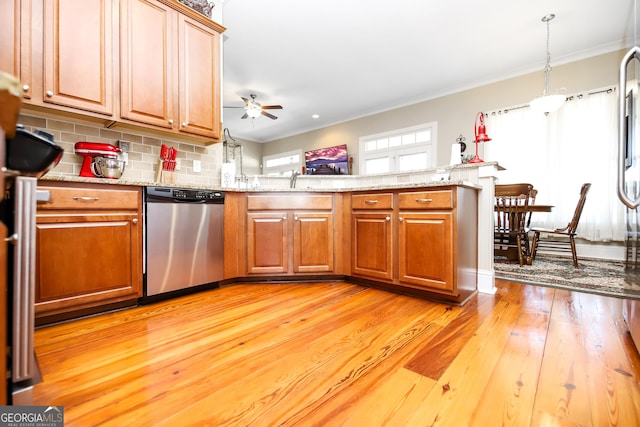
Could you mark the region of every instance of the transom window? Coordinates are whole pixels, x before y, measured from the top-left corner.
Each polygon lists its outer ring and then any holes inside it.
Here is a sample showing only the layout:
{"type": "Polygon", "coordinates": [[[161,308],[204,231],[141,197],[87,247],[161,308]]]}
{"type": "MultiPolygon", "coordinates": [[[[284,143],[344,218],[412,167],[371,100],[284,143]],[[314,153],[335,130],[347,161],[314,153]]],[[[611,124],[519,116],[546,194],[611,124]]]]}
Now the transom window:
{"type": "Polygon", "coordinates": [[[437,144],[437,123],[433,122],[408,128],[400,129],[379,134],[360,137],[360,158],[359,165],[361,175],[372,174],[402,172],[435,168],[437,156],[436,150],[437,144]]]}
{"type": "Polygon", "coordinates": [[[275,155],[267,156],[263,157],[263,174],[269,176],[273,176],[290,175],[292,170],[300,171],[302,167],[302,150],[295,150],[289,152],[279,153],[275,155]]]}

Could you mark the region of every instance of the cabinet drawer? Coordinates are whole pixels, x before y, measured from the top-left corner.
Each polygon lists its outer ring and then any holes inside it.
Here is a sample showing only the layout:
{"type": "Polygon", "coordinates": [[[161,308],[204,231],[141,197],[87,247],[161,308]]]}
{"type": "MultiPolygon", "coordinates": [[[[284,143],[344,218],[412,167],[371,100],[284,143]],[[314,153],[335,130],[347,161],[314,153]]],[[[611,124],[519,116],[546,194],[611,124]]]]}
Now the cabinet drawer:
{"type": "Polygon", "coordinates": [[[399,193],[399,209],[449,209],[453,208],[453,194],[452,190],[433,190],[429,191],[399,193]]]}
{"type": "Polygon", "coordinates": [[[370,194],[353,194],[351,199],[352,205],[352,209],[393,209],[393,193],[372,193],[370,194]]]}
{"type": "Polygon", "coordinates": [[[300,193],[295,195],[288,195],[276,194],[270,195],[266,194],[256,195],[247,195],[247,210],[279,210],[288,209],[305,210],[309,209],[322,210],[331,210],[333,207],[333,195],[323,194],[313,195],[300,193]]]}
{"type": "Polygon", "coordinates": [[[128,209],[137,210],[141,202],[141,193],[139,189],[126,190],[122,189],[97,189],[66,187],[55,187],[39,186],[38,190],[50,191],[50,200],[47,202],[38,202],[37,210],[46,209],[68,209],[81,210],[85,209],[89,210],[102,209],[128,209]]]}

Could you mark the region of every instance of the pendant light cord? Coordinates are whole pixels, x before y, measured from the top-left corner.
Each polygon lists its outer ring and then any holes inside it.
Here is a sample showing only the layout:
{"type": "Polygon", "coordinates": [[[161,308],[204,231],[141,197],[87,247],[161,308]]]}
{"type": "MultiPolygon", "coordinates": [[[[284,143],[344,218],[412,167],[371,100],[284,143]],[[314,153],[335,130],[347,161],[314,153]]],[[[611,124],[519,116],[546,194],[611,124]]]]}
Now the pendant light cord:
{"type": "Polygon", "coordinates": [[[551,70],[550,61],[551,58],[550,53],[550,20],[554,18],[554,15],[547,15],[542,20],[546,22],[547,28],[546,51],[547,54],[546,59],[546,65],[544,69],[545,87],[543,96],[549,95],[550,79],[550,74],[551,70]]]}

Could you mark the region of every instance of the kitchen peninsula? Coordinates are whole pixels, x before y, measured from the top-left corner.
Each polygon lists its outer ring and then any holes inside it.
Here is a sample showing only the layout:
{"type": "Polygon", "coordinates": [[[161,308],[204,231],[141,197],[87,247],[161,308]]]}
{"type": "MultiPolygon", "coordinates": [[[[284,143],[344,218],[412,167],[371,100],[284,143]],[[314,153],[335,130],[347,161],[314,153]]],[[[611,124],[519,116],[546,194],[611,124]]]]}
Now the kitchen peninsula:
{"type": "MultiPolygon", "coordinates": [[[[461,304],[477,291],[493,293],[492,220],[492,203],[495,174],[500,168],[496,163],[488,162],[480,165],[461,165],[440,170],[372,176],[344,176],[333,178],[299,176],[296,188],[289,188],[289,177],[260,177],[260,188],[246,189],[214,188],[225,191],[224,282],[282,280],[288,277],[329,279],[346,278],[363,284],[461,304]]],[[[84,178],[50,174],[39,181],[40,187],[88,188],[119,191],[131,186],[140,188],[157,184],[125,180],[84,178]]],[[[84,302],[90,301],[97,307],[103,308],[99,296],[110,294],[100,289],[92,289],[84,302]]],[[[60,294],[60,308],[65,305],[78,298],[60,294]]],[[[204,188],[203,186],[179,183],[166,185],[171,187],[204,188]]],[[[137,216],[132,221],[143,222],[142,216],[137,216]]],[[[40,206],[38,210],[45,213],[47,208],[40,206]]],[[[137,231],[132,237],[140,238],[137,231]]]]}

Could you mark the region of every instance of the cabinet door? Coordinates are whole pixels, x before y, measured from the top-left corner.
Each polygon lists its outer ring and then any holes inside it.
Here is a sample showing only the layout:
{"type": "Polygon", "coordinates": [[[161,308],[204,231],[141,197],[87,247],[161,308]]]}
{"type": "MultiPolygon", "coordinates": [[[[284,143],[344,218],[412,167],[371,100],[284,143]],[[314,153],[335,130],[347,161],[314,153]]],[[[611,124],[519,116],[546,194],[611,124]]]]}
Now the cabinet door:
{"type": "Polygon", "coordinates": [[[174,102],[174,94],[178,89],[174,85],[175,80],[176,54],[175,40],[177,12],[170,9],[164,4],[154,0],[124,0],[121,4],[120,60],[121,66],[121,117],[127,119],[165,128],[172,129],[175,117],[174,102]]]}
{"type": "Polygon", "coordinates": [[[109,115],[113,115],[113,19],[112,6],[114,2],[110,0],[46,0],[44,4],[43,87],[43,103],[60,105],[109,115]]]}
{"type": "Polygon", "coordinates": [[[284,273],[288,272],[288,229],[287,212],[271,211],[269,212],[252,212],[248,213],[247,229],[247,247],[248,255],[247,260],[248,264],[247,269],[248,273],[252,274],[269,273],[284,273]]]}
{"type": "Polygon", "coordinates": [[[142,284],[141,228],[136,214],[106,214],[89,216],[77,215],[56,215],[39,217],[36,226],[36,317],[57,314],[133,299],[141,296],[142,284]]]}
{"type": "Polygon", "coordinates": [[[220,72],[219,67],[220,35],[211,29],[183,15],[179,15],[178,23],[179,47],[179,91],[180,131],[217,139],[220,137],[220,72]]]}
{"type": "Polygon", "coordinates": [[[354,275],[361,275],[376,278],[390,280],[392,279],[392,240],[391,213],[357,213],[352,215],[352,271],[354,275]]]}
{"type": "Polygon", "coordinates": [[[0,70],[7,72],[17,77],[20,77],[20,48],[21,44],[20,35],[20,19],[21,15],[20,10],[20,0],[4,0],[2,5],[3,9],[0,15],[0,70]]]}
{"type": "Polygon", "coordinates": [[[333,271],[334,250],[333,239],[333,213],[306,213],[298,212],[294,214],[294,236],[293,241],[294,273],[328,272],[333,271]]]}
{"type": "Polygon", "coordinates": [[[400,282],[419,288],[431,288],[441,291],[448,291],[453,292],[454,286],[453,246],[452,248],[453,237],[452,214],[448,212],[420,213],[401,213],[399,219],[399,278],[400,282]]]}

